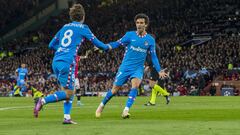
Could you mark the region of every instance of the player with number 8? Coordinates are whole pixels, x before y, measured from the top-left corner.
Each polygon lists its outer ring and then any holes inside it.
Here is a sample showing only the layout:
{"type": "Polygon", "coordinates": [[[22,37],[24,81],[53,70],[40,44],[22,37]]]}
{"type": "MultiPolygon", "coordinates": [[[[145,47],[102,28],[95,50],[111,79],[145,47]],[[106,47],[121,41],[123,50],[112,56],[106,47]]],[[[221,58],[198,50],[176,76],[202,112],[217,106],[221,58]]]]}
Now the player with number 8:
{"type": "Polygon", "coordinates": [[[50,103],[61,101],[64,100],[64,119],[63,124],[76,124],[76,122],[72,121],[70,116],[70,112],[72,107],[72,102],[74,94],[74,88],[75,78],[74,73],[76,61],[75,60],[76,55],[79,48],[84,41],[86,39],[90,40],[95,46],[104,50],[111,49],[111,46],[103,43],[97,39],[86,24],[83,24],[85,17],[85,13],[84,9],[81,4],[75,4],[70,8],[69,15],[72,22],[64,25],[57,33],[50,43],[49,46],[50,49],[55,50],[55,54],[53,59],[52,66],[54,72],[57,78],[60,85],[60,90],[44,98],[39,98],[35,105],[34,112],[34,116],[37,117],[43,105],[50,103]]]}

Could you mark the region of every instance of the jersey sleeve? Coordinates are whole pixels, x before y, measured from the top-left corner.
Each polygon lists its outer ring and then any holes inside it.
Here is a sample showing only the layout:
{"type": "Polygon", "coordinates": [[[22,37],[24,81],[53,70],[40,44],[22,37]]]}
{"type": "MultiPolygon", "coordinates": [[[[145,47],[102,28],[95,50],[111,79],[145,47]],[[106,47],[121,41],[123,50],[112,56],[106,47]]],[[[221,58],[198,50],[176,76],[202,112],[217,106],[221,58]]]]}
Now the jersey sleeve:
{"type": "Polygon", "coordinates": [[[130,34],[127,32],[123,37],[118,40],[114,42],[110,42],[109,44],[111,45],[113,49],[118,48],[120,45],[125,46],[128,44],[129,44],[130,40],[130,34]]]}
{"type": "Polygon", "coordinates": [[[59,45],[59,41],[60,31],[58,31],[56,35],[54,37],[49,44],[49,48],[56,51],[59,45]]]}
{"type": "Polygon", "coordinates": [[[108,46],[96,38],[96,37],[91,31],[88,26],[85,26],[83,30],[84,30],[83,34],[83,38],[84,37],[93,43],[95,46],[104,50],[108,50],[109,48],[109,46],[108,46]]]}
{"type": "Polygon", "coordinates": [[[156,54],[156,48],[155,39],[150,46],[150,52],[152,61],[154,68],[158,71],[156,72],[160,72],[161,68],[159,62],[159,61],[156,54]]]}

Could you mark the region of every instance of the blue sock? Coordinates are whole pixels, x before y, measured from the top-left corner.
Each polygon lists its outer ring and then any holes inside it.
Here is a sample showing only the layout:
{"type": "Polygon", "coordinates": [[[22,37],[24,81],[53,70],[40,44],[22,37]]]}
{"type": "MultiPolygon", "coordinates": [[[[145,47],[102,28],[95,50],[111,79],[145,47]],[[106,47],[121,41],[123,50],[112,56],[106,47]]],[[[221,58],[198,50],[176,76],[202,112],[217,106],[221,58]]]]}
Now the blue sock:
{"type": "Polygon", "coordinates": [[[110,99],[114,96],[116,95],[114,94],[113,94],[111,90],[109,90],[106,95],[102,101],[103,105],[107,104],[110,99]]]}
{"type": "Polygon", "coordinates": [[[45,104],[49,103],[56,102],[66,99],[66,95],[65,91],[61,90],[62,91],[58,91],[53,94],[50,95],[44,98],[45,100],[45,104]]]}
{"type": "Polygon", "coordinates": [[[133,104],[135,99],[136,99],[136,97],[138,93],[138,89],[136,88],[132,88],[129,93],[127,102],[126,103],[126,107],[130,108],[133,104]]]}
{"type": "Polygon", "coordinates": [[[70,100],[68,101],[64,101],[64,114],[69,114],[69,116],[72,108],[72,103],[74,96],[71,96],[70,100]]]}

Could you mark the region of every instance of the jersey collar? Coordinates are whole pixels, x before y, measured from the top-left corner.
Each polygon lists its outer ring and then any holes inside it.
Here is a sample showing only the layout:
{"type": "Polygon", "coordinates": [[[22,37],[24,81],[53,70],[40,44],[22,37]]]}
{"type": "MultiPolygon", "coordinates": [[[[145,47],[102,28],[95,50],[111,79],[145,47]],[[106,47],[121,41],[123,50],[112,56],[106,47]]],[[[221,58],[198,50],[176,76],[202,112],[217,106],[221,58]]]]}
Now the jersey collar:
{"type": "Polygon", "coordinates": [[[143,35],[139,35],[137,31],[136,30],[136,35],[141,38],[146,37],[147,33],[147,32],[143,35]]]}

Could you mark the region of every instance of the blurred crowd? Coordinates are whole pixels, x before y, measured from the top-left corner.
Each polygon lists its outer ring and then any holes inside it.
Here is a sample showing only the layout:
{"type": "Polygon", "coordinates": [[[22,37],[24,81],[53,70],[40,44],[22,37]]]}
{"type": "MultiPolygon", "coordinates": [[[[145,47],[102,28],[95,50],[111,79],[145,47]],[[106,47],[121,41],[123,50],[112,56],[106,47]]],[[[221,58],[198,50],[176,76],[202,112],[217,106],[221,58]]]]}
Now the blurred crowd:
{"type": "MultiPolygon", "coordinates": [[[[78,0],[84,5],[86,12],[86,22],[97,37],[105,43],[117,40],[123,36],[126,31],[134,30],[135,26],[133,19],[136,14],[140,12],[146,13],[150,18],[150,25],[147,32],[155,35],[157,44],[160,46],[161,50],[160,62],[163,68],[167,67],[170,71],[171,79],[166,83],[166,87],[172,94],[183,95],[201,95],[204,88],[211,83],[214,78],[220,75],[224,75],[226,79],[232,79],[240,80],[239,72],[234,73],[230,72],[229,65],[233,67],[240,67],[240,45],[239,24],[238,5],[240,4],[238,0],[215,0],[211,1],[205,0],[185,0],[163,1],[137,0],[123,1],[125,0],[111,1],[109,5],[96,2],[78,0]],[[206,34],[212,38],[210,40],[198,45],[182,45],[182,43],[197,35],[206,34]],[[207,69],[207,73],[202,73],[203,69],[207,69]],[[150,10],[145,7],[152,7],[150,10]]],[[[0,74],[1,93],[7,93],[13,89],[16,77],[14,73],[21,63],[26,63],[29,73],[27,80],[32,85],[46,94],[58,89],[57,83],[52,72],[51,63],[54,52],[48,49],[48,43],[54,35],[64,24],[69,22],[68,11],[63,11],[60,15],[51,17],[37,31],[30,31],[19,39],[15,39],[6,43],[2,46],[1,50],[14,52],[13,56],[3,58],[0,62],[1,67],[0,74]]],[[[87,51],[90,52],[88,58],[80,60],[79,67],[79,74],[81,89],[84,93],[102,92],[111,88],[115,76],[124,54],[124,48],[119,48],[106,53],[93,50],[93,46],[90,42],[86,42],[80,48],[81,55],[85,55],[87,51]]],[[[143,80],[142,89],[147,91],[147,84],[143,80]]],[[[1,28],[6,23],[1,22],[1,28]]]]}
{"type": "Polygon", "coordinates": [[[1,16],[0,25],[0,29],[4,29],[5,28],[13,23],[15,23],[23,18],[26,18],[32,15],[33,13],[33,9],[37,7],[39,4],[39,0],[23,0],[19,1],[13,0],[0,0],[0,18],[1,16]]]}

